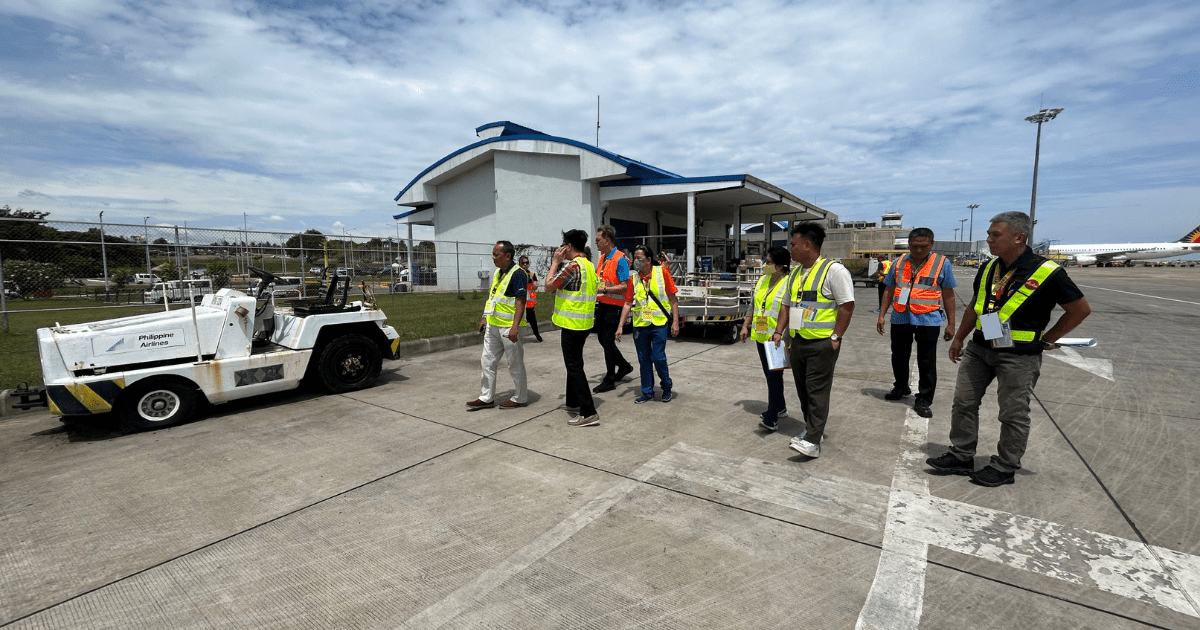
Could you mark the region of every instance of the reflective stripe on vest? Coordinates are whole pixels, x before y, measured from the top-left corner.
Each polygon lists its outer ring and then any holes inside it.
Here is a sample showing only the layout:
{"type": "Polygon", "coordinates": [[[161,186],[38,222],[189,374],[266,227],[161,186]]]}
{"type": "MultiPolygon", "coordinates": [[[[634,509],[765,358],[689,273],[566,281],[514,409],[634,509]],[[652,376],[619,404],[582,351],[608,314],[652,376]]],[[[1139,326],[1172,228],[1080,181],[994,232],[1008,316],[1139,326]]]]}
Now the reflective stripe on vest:
{"type": "Polygon", "coordinates": [[[580,268],[581,286],[579,291],[567,291],[561,288],[556,291],[552,320],[554,324],[560,328],[572,330],[589,330],[593,327],[598,281],[594,267],[590,261],[582,257],[578,257],[574,259],[580,268]]]}
{"type": "Polygon", "coordinates": [[[903,312],[911,307],[912,314],[930,313],[941,309],[941,291],[937,278],[942,267],[944,258],[937,254],[930,255],[913,279],[911,257],[905,253],[897,262],[896,286],[894,288],[894,298],[893,307],[898,312],[903,312]],[[908,305],[898,303],[904,288],[909,288],[908,305]],[[910,285],[906,287],[901,284],[910,285]]]}
{"type": "MultiPolygon", "coordinates": [[[[1008,298],[998,312],[1001,322],[1007,322],[1022,305],[1045,284],[1046,279],[1060,266],[1056,263],[1048,260],[1040,265],[1012,296],[1008,298]],[[1031,288],[1028,286],[1031,282],[1035,285],[1031,288]]],[[[985,306],[989,300],[992,274],[996,271],[998,258],[993,258],[987,265],[980,281],[979,290],[976,296],[974,309],[977,316],[975,328],[982,331],[982,323],[979,318],[984,314],[985,306]]],[[[1027,342],[1037,341],[1043,330],[1024,330],[1012,329],[1011,334],[1014,341],[1027,342]]]]}
{"type": "Polygon", "coordinates": [[[536,291],[538,286],[537,280],[530,280],[527,285],[526,307],[527,309],[536,306],[537,300],[537,295],[536,291]]]}
{"type": "MultiPolygon", "coordinates": [[[[633,323],[634,327],[661,326],[667,323],[666,313],[651,299],[645,289],[640,277],[635,283],[635,292],[633,306],[633,323]],[[641,315],[646,307],[652,310],[652,316],[650,320],[643,319],[641,315]]],[[[653,265],[650,281],[650,291],[659,298],[659,302],[666,302],[668,298],[665,291],[665,281],[663,275],[663,269],[661,265],[653,265]]]]}
{"type": "MultiPolygon", "coordinates": [[[[610,256],[606,258],[602,255],[600,267],[597,271],[600,281],[604,283],[613,285],[621,283],[617,275],[620,260],[624,258],[624,253],[614,247],[610,252],[610,256]]],[[[614,297],[608,294],[598,295],[598,300],[602,303],[623,306],[625,302],[625,291],[622,291],[619,297],[614,297]]]]}
{"type": "Polygon", "coordinates": [[[769,341],[778,324],[777,318],[785,291],[783,290],[788,284],[785,278],[781,278],[774,287],[770,287],[770,275],[766,274],[761,277],[755,289],[753,316],[763,316],[767,317],[767,331],[762,333],[754,332],[755,328],[753,319],[751,323],[751,336],[752,340],[765,343],[769,341]]]}
{"type": "MultiPolygon", "coordinates": [[[[493,274],[490,299],[493,304],[493,313],[485,317],[488,323],[495,326],[511,326],[515,317],[516,309],[516,298],[505,297],[510,281],[518,266],[514,264],[509,272],[501,278],[498,272],[493,274]]],[[[520,325],[527,325],[523,317],[520,325]]]]}
{"type": "Polygon", "coordinates": [[[801,306],[813,309],[815,313],[811,320],[804,321],[801,308],[792,307],[794,312],[789,314],[789,327],[793,337],[798,336],[805,339],[816,339],[827,338],[832,335],[836,319],[837,305],[835,301],[825,299],[821,293],[832,261],[824,258],[818,258],[805,278],[798,293],[793,290],[796,278],[802,273],[803,269],[798,267],[793,273],[789,285],[789,295],[793,303],[800,302],[801,306]],[[795,314],[802,315],[797,318],[795,314]]]}

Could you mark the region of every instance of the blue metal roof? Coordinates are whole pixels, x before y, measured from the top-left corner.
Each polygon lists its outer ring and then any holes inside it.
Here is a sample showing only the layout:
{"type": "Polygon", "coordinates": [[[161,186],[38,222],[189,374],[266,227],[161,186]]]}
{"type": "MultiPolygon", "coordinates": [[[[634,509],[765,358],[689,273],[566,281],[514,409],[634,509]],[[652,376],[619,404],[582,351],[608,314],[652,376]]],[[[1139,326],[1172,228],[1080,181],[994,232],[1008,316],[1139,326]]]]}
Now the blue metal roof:
{"type": "MultiPolygon", "coordinates": [[[[477,128],[476,132],[495,127],[504,127],[501,135],[483,140],[466,146],[444,157],[431,165],[415,177],[399,192],[393,201],[398,201],[413,185],[430,172],[448,160],[460,154],[491,143],[525,139],[558,142],[583,149],[613,161],[626,168],[626,175],[635,178],[628,185],[643,184],[652,181],[663,183],[671,182],[682,183],[689,181],[725,181],[721,180],[693,179],[685,178],[665,170],[571,139],[553,136],[506,121],[500,121],[487,124],[477,128]]],[[[602,185],[620,183],[618,182],[602,182],[602,185]]],[[[745,176],[727,176],[741,178],[745,176]]]]}

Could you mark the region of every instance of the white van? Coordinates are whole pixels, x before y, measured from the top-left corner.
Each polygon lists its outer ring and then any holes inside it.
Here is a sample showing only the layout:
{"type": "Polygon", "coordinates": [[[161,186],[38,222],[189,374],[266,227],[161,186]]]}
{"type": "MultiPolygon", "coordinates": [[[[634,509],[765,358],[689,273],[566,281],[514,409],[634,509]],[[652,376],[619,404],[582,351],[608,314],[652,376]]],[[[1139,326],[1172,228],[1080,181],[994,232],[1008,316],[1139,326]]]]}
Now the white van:
{"type": "Polygon", "coordinates": [[[156,275],[147,273],[137,273],[133,275],[132,284],[158,284],[164,281],[156,275]]]}
{"type": "Polygon", "coordinates": [[[166,302],[185,302],[189,300],[189,296],[194,303],[198,304],[204,295],[214,293],[211,280],[207,279],[196,280],[174,281],[155,284],[151,289],[144,292],[144,302],[153,303],[162,303],[164,299],[164,291],[166,302]]]}

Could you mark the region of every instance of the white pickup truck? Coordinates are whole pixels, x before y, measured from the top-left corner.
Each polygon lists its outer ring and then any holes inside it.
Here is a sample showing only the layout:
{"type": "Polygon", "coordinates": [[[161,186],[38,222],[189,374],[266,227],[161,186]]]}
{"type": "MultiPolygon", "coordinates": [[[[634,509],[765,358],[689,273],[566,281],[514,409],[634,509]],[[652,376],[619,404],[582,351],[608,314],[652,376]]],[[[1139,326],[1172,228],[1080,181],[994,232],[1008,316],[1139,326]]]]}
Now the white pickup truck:
{"type": "Polygon", "coordinates": [[[165,300],[172,303],[187,302],[200,303],[204,295],[214,294],[211,279],[201,279],[199,280],[178,280],[155,284],[152,288],[144,292],[143,301],[150,303],[163,303],[165,293],[165,300]]]}

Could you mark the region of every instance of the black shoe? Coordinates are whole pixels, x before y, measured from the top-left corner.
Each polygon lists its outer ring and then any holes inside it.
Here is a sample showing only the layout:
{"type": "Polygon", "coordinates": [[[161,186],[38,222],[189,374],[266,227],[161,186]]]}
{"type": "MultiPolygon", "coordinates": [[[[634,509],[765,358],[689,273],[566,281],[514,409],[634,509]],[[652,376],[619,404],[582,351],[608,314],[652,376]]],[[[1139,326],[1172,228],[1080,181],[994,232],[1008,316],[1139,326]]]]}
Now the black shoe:
{"type": "Polygon", "coordinates": [[[948,452],[938,457],[926,459],[926,464],[937,470],[942,472],[968,475],[973,473],[974,464],[973,459],[961,460],[948,452]]]}
{"type": "Polygon", "coordinates": [[[615,385],[613,381],[605,379],[599,384],[592,389],[592,393],[602,393],[615,390],[615,385]]]}
{"type": "Polygon", "coordinates": [[[626,366],[618,370],[613,380],[615,382],[620,382],[624,380],[628,375],[632,373],[634,369],[631,364],[627,364],[626,366]]]}
{"type": "Polygon", "coordinates": [[[898,388],[893,388],[892,390],[884,395],[885,400],[893,401],[901,399],[911,394],[911,390],[902,390],[898,388]]]}
{"type": "Polygon", "coordinates": [[[989,487],[995,487],[1006,484],[1011,484],[1015,483],[1015,473],[1011,472],[1006,473],[1000,471],[989,465],[978,471],[970,473],[970,477],[971,481],[979,485],[989,487]]]}
{"type": "Polygon", "coordinates": [[[914,405],[914,411],[920,416],[924,418],[931,418],[933,415],[929,404],[923,400],[917,399],[914,405]]]}

